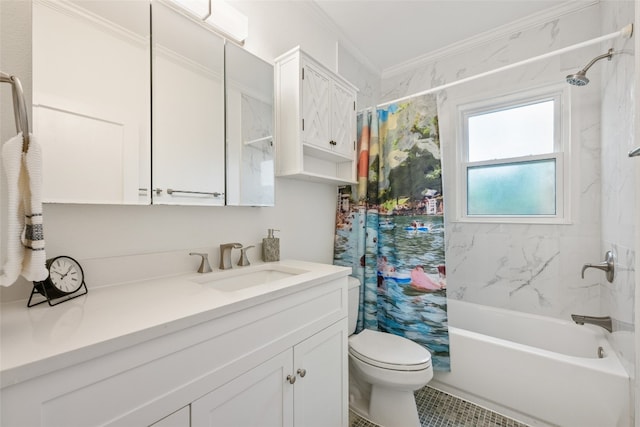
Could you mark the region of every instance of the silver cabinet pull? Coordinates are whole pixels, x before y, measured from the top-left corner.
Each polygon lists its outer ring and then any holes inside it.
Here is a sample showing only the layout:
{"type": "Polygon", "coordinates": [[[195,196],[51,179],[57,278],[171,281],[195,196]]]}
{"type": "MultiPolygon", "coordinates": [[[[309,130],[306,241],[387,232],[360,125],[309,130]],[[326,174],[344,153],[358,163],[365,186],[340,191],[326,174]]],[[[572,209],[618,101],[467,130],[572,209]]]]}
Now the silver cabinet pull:
{"type": "Polygon", "coordinates": [[[286,378],[287,380],[290,384],[294,384],[296,380],[296,376],[288,375],[286,378]]]}
{"type": "Polygon", "coordinates": [[[640,156],[640,147],[637,147],[629,152],[628,155],[630,157],[635,157],[640,156]]]}
{"type": "Polygon", "coordinates": [[[305,377],[306,373],[306,369],[299,369],[298,368],[297,373],[301,378],[305,377]]]}

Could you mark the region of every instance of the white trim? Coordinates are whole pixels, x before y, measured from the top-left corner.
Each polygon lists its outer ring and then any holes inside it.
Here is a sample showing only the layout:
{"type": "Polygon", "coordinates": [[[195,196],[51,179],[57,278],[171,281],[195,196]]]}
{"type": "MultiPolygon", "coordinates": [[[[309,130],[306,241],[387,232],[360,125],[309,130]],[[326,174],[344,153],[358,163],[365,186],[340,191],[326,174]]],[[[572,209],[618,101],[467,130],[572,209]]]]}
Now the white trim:
{"type": "Polygon", "coordinates": [[[58,13],[60,13],[72,18],[79,22],[89,25],[138,47],[148,48],[150,43],[148,34],[142,35],[115,22],[109,20],[104,17],[82,7],[82,3],[75,4],[68,0],[33,0],[34,3],[48,8],[58,13]]]}
{"type": "Polygon", "coordinates": [[[484,44],[507,37],[515,33],[520,32],[545,23],[562,16],[574,13],[599,3],[601,0],[593,0],[588,2],[576,1],[563,2],[557,5],[547,9],[485,32],[443,47],[394,66],[383,69],[381,74],[383,80],[435,61],[441,60],[444,58],[456,55],[464,51],[470,50],[484,44]]]}
{"type": "MultiPolygon", "coordinates": [[[[631,408],[632,414],[632,418],[636,427],[640,427],[640,292],[635,290],[634,294],[633,309],[635,314],[634,329],[634,350],[635,358],[633,367],[635,375],[631,381],[630,396],[633,407],[631,408]]],[[[640,174],[640,165],[636,164],[634,168],[635,187],[634,224],[635,231],[634,250],[635,254],[634,265],[636,290],[640,283],[640,174]]],[[[637,95],[640,84],[640,55],[634,55],[634,78],[635,86],[633,98],[636,111],[640,111],[640,96],[637,95]]],[[[634,118],[634,141],[636,147],[640,144],[640,127],[637,114],[634,118]]],[[[635,22],[640,23],[640,2],[637,0],[634,3],[634,10],[635,22]]],[[[633,45],[636,52],[640,52],[640,38],[636,37],[633,45]]],[[[640,162],[640,158],[626,160],[629,161],[640,162]]]]}

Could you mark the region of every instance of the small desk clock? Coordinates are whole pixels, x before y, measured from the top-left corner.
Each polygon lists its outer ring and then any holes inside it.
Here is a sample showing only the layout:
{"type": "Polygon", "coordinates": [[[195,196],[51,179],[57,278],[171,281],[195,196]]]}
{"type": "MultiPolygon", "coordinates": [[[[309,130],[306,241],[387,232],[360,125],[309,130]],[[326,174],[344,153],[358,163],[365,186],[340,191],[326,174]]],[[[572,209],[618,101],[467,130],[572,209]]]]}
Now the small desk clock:
{"type": "Polygon", "coordinates": [[[46,261],[46,265],[49,275],[44,281],[33,281],[34,287],[28,303],[28,307],[39,304],[45,301],[32,304],[31,301],[35,292],[44,296],[48,302],[52,306],[57,304],[87,293],[87,289],[84,279],[84,271],[78,262],[74,259],[68,256],[57,256],[46,261]],[[52,303],[52,299],[59,299],[57,303],[52,303]],[[85,292],[79,293],[83,287],[85,292]]]}

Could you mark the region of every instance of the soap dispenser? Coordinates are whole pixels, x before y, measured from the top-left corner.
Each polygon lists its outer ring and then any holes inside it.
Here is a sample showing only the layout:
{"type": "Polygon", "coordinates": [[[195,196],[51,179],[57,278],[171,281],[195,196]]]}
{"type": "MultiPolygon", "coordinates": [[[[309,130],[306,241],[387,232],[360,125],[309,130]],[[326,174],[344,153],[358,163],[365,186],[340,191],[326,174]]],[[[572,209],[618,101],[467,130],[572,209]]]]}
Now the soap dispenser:
{"type": "Polygon", "coordinates": [[[280,260],[280,253],[279,238],[274,237],[274,232],[281,230],[273,229],[268,229],[268,236],[265,238],[263,238],[262,249],[262,257],[264,262],[271,262],[280,260]]]}

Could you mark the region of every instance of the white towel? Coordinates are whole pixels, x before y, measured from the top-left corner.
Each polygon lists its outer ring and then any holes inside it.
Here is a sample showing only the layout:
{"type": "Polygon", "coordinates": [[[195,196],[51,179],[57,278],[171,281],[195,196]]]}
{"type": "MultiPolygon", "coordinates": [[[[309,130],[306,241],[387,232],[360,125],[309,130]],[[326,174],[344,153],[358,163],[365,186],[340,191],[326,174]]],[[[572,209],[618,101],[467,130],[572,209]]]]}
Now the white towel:
{"type": "Polygon", "coordinates": [[[0,276],[0,286],[10,286],[15,282],[20,274],[29,281],[38,281],[46,279],[48,274],[45,264],[46,258],[44,244],[41,195],[42,191],[42,161],[41,148],[31,135],[27,153],[22,152],[23,137],[20,133],[2,145],[2,152],[3,163],[7,181],[7,257],[0,276]]]}

